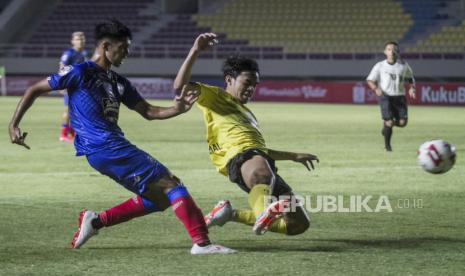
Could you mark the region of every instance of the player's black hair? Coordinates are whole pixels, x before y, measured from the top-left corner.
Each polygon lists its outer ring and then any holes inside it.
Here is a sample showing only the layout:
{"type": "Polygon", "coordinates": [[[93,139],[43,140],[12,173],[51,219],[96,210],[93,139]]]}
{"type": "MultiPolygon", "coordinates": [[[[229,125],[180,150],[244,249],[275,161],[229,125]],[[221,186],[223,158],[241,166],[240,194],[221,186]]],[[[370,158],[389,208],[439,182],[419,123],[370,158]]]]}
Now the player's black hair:
{"type": "Polygon", "coordinates": [[[394,41],[389,41],[385,43],[384,48],[385,50],[386,46],[391,45],[392,45],[396,46],[399,51],[400,51],[400,48],[398,43],[394,41]]]}
{"type": "Polygon", "coordinates": [[[259,73],[259,68],[257,62],[254,60],[243,56],[237,55],[232,55],[225,60],[223,64],[222,69],[224,77],[229,76],[227,75],[234,77],[232,78],[236,78],[241,72],[246,71],[256,72],[259,73]]]}
{"type": "Polygon", "coordinates": [[[108,38],[118,40],[122,40],[127,38],[132,39],[132,35],[130,29],[118,20],[114,19],[110,19],[100,23],[96,25],[94,32],[95,43],[97,44],[104,38],[108,38]]]}

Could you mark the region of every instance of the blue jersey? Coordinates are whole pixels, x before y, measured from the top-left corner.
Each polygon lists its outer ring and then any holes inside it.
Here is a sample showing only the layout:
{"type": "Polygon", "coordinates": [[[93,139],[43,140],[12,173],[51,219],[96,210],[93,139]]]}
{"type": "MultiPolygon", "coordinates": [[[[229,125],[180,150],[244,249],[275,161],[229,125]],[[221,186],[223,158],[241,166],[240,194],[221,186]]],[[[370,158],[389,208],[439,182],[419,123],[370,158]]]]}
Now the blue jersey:
{"type": "Polygon", "coordinates": [[[119,108],[121,103],[125,104],[128,108],[133,109],[137,103],[144,100],[127,79],[110,70],[107,72],[92,61],[88,61],[75,66],[66,66],[60,73],[49,76],[48,83],[53,90],[60,90],[67,89],[69,97],[69,107],[70,121],[76,134],[74,141],[77,155],[87,155],[107,149],[117,149],[132,145],[124,136],[118,125],[119,108]]]}
{"type": "Polygon", "coordinates": [[[61,57],[60,62],[65,65],[74,65],[79,64],[84,62],[88,59],[87,56],[87,52],[84,48],[83,50],[79,52],[77,51],[73,48],[69,48],[63,53],[61,57]]]}

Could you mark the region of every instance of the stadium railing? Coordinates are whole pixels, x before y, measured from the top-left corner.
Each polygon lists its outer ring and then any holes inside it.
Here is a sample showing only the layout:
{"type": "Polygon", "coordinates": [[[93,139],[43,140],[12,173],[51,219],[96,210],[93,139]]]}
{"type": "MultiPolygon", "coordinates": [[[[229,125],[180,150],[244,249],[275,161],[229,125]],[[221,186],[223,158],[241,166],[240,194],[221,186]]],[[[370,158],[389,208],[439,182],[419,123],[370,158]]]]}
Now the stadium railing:
{"type": "MultiPolygon", "coordinates": [[[[267,59],[310,60],[314,59],[325,60],[374,60],[383,59],[384,55],[381,53],[360,52],[355,49],[353,51],[335,52],[316,52],[284,53],[282,47],[258,47],[238,45],[230,45],[226,46],[219,46],[204,52],[200,56],[200,58],[213,59],[223,59],[232,54],[238,53],[242,55],[257,59],[267,59]]],[[[63,44],[0,44],[0,58],[54,58],[59,59],[64,50],[70,46],[63,44]]],[[[134,58],[145,58],[166,59],[164,58],[180,59],[185,57],[191,47],[184,45],[152,45],[134,46],[130,51],[129,57],[134,58]]],[[[453,53],[436,51],[432,52],[408,53],[403,53],[403,57],[407,59],[445,59],[465,59],[465,48],[460,52],[453,53]]]]}

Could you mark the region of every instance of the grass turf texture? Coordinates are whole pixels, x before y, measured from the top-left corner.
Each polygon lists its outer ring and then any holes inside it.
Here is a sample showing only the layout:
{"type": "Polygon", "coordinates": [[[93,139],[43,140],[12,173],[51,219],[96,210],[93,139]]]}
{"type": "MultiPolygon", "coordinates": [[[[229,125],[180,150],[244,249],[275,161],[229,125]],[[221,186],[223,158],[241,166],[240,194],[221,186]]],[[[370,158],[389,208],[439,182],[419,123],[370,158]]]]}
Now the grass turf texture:
{"type": "MultiPolygon", "coordinates": [[[[393,213],[312,213],[312,228],[302,235],[291,237],[270,233],[258,237],[252,234],[251,227],[234,223],[211,229],[211,237],[214,241],[238,250],[239,254],[224,256],[190,256],[190,240],[171,209],[103,230],[80,250],[70,250],[68,244],[77,225],[78,212],[83,208],[102,210],[126,200],[131,194],[106,177],[94,171],[83,157],[75,158],[72,145],[58,142],[58,137],[62,105],[60,98],[39,98],[25,117],[20,127],[30,133],[26,142],[32,147],[31,151],[9,143],[6,128],[19,98],[4,98],[0,99],[0,123],[5,127],[1,142],[0,181],[0,275],[7,275],[219,275],[273,275],[382,274],[463,274],[465,259],[465,216],[463,211],[465,196],[465,137],[463,121],[465,112],[464,108],[410,107],[410,120],[407,129],[394,129],[392,153],[384,153],[379,110],[376,106],[253,103],[249,105],[258,118],[269,148],[316,153],[321,161],[314,172],[309,173],[302,165],[287,161],[277,163],[281,174],[300,195],[359,195],[388,196],[393,209],[393,213]],[[458,157],[456,166],[445,175],[430,175],[416,165],[416,150],[423,141],[440,137],[456,145],[458,157]],[[398,199],[422,200],[423,208],[398,208],[398,199]]],[[[209,160],[202,118],[197,108],[180,117],[165,121],[145,121],[137,114],[121,107],[120,125],[131,141],[160,160],[185,182],[194,198],[206,214],[219,199],[229,198],[236,207],[246,207],[246,194],[215,171],[209,160]]]]}

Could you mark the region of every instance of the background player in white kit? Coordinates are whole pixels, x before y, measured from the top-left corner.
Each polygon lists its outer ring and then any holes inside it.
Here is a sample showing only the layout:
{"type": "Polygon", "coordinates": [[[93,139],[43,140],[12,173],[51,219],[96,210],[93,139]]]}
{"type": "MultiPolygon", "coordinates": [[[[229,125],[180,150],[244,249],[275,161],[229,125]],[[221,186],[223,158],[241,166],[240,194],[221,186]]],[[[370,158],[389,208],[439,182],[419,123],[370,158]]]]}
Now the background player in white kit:
{"type": "Polygon", "coordinates": [[[367,84],[379,97],[379,101],[381,109],[382,118],[384,122],[382,132],[384,138],[386,151],[392,151],[391,140],[393,126],[404,127],[407,125],[408,116],[407,101],[405,95],[405,82],[409,81],[409,88],[408,93],[411,98],[415,99],[415,82],[412,69],[407,63],[399,58],[399,45],[395,42],[386,42],[384,52],[386,59],[375,64],[367,78],[367,84]]]}

